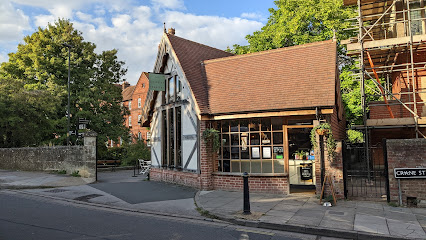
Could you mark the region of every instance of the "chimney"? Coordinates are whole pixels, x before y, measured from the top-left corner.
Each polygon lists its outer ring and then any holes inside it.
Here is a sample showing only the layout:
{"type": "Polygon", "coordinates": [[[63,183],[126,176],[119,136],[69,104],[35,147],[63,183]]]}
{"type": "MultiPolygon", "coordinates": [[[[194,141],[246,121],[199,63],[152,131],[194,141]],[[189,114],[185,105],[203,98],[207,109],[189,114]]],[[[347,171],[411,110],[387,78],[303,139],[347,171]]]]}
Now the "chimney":
{"type": "Polygon", "coordinates": [[[175,35],[175,29],[173,28],[169,28],[168,30],[168,34],[173,35],[175,35]]]}
{"type": "Polygon", "coordinates": [[[122,90],[124,90],[131,85],[127,82],[125,80],[122,85],[122,90]]]}

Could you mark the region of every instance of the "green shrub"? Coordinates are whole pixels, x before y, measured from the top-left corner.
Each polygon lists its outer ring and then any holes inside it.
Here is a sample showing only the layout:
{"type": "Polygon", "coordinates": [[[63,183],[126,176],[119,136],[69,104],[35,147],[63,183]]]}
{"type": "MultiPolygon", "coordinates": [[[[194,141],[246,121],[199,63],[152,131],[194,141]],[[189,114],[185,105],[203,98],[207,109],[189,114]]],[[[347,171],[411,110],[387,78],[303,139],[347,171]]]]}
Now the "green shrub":
{"type": "Polygon", "coordinates": [[[137,141],[136,143],[130,144],[124,144],[123,148],[127,151],[126,152],[125,155],[122,155],[121,164],[125,166],[132,166],[136,164],[138,159],[150,160],[151,154],[150,155],[150,150],[145,144],[143,141],[137,141]]]}
{"type": "Polygon", "coordinates": [[[79,175],[79,171],[74,171],[71,175],[71,176],[76,177],[81,177],[81,175],[79,175]]]}

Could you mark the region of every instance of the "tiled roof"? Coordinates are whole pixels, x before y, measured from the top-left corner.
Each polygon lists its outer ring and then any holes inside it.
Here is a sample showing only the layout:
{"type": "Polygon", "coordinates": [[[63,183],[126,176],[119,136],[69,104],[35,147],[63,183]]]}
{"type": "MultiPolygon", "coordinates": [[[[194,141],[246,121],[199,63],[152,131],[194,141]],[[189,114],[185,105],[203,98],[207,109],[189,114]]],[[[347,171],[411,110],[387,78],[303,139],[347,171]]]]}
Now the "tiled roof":
{"type": "Polygon", "coordinates": [[[123,101],[133,100],[132,99],[132,95],[135,89],[135,86],[130,86],[126,88],[122,91],[123,101]]]}
{"type": "MultiPolygon", "coordinates": [[[[208,102],[202,103],[209,106],[208,112],[203,110],[202,113],[217,114],[244,112],[269,111],[291,109],[310,108],[320,106],[335,106],[336,56],[336,42],[328,41],[320,42],[254,53],[204,61],[204,65],[206,74],[205,93],[208,102]]],[[[200,64],[194,64],[194,68],[200,64]]]]}
{"type": "Polygon", "coordinates": [[[166,34],[169,40],[181,66],[186,77],[193,92],[201,112],[208,112],[208,98],[206,86],[207,86],[202,68],[201,62],[205,60],[225,57],[232,56],[233,54],[214,48],[179,37],[171,34],[166,34]]]}

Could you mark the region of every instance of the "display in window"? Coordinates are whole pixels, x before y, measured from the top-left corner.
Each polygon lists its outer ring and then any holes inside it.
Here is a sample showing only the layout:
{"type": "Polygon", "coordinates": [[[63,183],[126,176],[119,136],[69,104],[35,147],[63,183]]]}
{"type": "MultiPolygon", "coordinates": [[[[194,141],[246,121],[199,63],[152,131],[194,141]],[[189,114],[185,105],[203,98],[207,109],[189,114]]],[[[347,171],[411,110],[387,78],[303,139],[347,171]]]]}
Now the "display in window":
{"type": "Polygon", "coordinates": [[[252,158],[260,158],[260,148],[258,147],[252,147],[252,158]]]}
{"type": "Polygon", "coordinates": [[[263,155],[261,156],[265,159],[270,159],[271,157],[271,147],[263,147],[262,150],[263,155]]]}
{"type": "Polygon", "coordinates": [[[270,145],[271,143],[271,139],[270,141],[271,137],[271,133],[262,133],[264,132],[261,133],[262,137],[262,144],[265,145],[270,145]]]}
{"type": "Polygon", "coordinates": [[[249,134],[245,133],[242,133],[241,136],[241,148],[243,151],[247,150],[247,135],[249,134]]]}
{"type": "Polygon", "coordinates": [[[250,144],[253,145],[260,145],[260,138],[259,133],[250,133],[250,144]]]}
{"type": "Polygon", "coordinates": [[[283,152],[283,147],[275,147],[274,145],[273,150],[275,160],[276,159],[283,159],[284,155],[283,154],[284,150],[283,152]]]}

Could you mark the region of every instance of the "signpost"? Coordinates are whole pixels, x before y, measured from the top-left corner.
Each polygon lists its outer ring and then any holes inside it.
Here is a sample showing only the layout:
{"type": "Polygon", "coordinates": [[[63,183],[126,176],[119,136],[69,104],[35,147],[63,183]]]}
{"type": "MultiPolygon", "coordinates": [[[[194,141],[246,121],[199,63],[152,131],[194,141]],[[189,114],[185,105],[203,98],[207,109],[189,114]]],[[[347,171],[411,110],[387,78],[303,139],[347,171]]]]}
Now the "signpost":
{"type": "Polygon", "coordinates": [[[167,74],[149,73],[149,90],[158,91],[165,91],[166,78],[167,74]]]}

